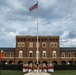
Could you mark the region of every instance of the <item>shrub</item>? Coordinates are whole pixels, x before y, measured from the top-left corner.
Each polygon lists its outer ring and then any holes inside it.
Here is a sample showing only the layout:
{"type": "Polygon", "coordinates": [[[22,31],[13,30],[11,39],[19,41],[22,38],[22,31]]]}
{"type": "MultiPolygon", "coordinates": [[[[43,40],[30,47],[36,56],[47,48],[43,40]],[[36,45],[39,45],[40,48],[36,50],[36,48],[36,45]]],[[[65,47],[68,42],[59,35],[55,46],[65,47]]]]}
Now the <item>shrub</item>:
{"type": "Polygon", "coordinates": [[[0,69],[3,70],[22,70],[23,68],[22,69],[23,65],[19,64],[0,64],[0,69]]]}
{"type": "Polygon", "coordinates": [[[76,65],[72,65],[74,64],[70,65],[54,65],[54,70],[76,70],[76,65]]]}

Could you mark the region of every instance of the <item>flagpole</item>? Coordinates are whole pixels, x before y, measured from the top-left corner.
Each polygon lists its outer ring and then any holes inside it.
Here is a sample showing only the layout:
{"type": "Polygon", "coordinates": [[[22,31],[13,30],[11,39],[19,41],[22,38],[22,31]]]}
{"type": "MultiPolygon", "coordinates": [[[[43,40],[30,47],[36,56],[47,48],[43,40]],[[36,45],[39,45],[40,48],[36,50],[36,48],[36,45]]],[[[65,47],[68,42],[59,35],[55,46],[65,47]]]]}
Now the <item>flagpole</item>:
{"type": "Polygon", "coordinates": [[[37,16],[37,41],[36,45],[37,49],[36,53],[37,63],[37,67],[38,65],[39,52],[38,47],[39,47],[38,40],[38,0],[37,3],[33,6],[29,8],[30,12],[32,12],[30,11],[37,8],[37,12],[36,10],[37,16]]]}
{"type": "MultiPolygon", "coordinates": [[[[38,7],[37,9],[37,67],[38,65],[38,57],[39,59],[38,54],[38,50],[39,52],[38,48],[39,44],[38,43],[38,7]]],[[[38,2],[37,3],[38,5],[38,2]]]]}

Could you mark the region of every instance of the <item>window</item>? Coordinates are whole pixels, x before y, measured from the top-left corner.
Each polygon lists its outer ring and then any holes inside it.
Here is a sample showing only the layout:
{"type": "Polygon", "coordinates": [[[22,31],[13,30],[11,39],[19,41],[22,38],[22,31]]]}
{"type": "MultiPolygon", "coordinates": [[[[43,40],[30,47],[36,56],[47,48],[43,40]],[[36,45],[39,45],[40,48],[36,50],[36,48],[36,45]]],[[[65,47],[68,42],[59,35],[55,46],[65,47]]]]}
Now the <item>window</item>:
{"type": "Polygon", "coordinates": [[[20,41],[19,37],[17,40],[18,41],[20,41]]]}
{"type": "Polygon", "coordinates": [[[54,43],[54,46],[57,47],[58,47],[58,43],[54,43]]]}
{"type": "Polygon", "coordinates": [[[5,53],[4,52],[3,57],[7,57],[7,54],[5,53]]]}
{"type": "Polygon", "coordinates": [[[71,57],[71,53],[70,54],[69,52],[68,57],[71,57]]]}
{"type": "Polygon", "coordinates": [[[22,58],[23,56],[23,51],[19,51],[19,58],[22,58]]]}
{"type": "Polygon", "coordinates": [[[54,45],[57,46],[57,44],[54,45]]]}
{"type": "Polygon", "coordinates": [[[55,39],[52,40],[55,41],[55,39]]]}
{"type": "Polygon", "coordinates": [[[53,51],[52,56],[54,58],[56,58],[57,57],[56,52],[57,51],[53,51]]]}
{"type": "Polygon", "coordinates": [[[62,57],[65,57],[65,53],[62,53],[62,57]]]}
{"type": "Polygon", "coordinates": [[[52,39],[49,40],[52,41],[52,39]]]}
{"type": "Polygon", "coordinates": [[[29,47],[33,47],[33,43],[29,43],[29,47]]]}
{"type": "Polygon", "coordinates": [[[51,45],[52,48],[54,46],[52,42],[51,45]]]}
{"type": "Polygon", "coordinates": [[[10,57],[13,57],[13,55],[14,54],[10,53],[10,57]]]}
{"type": "Polygon", "coordinates": [[[22,44],[18,43],[18,47],[21,47],[21,45],[22,44]]]}
{"type": "Polygon", "coordinates": [[[52,47],[56,47],[54,48],[58,47],[58,46],[57,42],[53,42],[49,45],[52,47]]]}
{"type": "Polygon", "coordinates": [[[25,44],[23,42],[22,47],[25,47],[25,44]]]}
{"type": "Polygon", "coordinates": [[[39,51],[36,51],[36,57],[39,57],[40,56],[39,51]]]}
{"type": "Polygon", "coordinates": [[[31,39],[29,37],[29,41],[31,41],[31,39]]]}
{"type": "Polygon", "coordinates": [[[46,38],[43,40],[47,41],[46,38]]]}
{"type": "Polygon", "coordinates": [[[56,41],[58,40],[56,39],[55,39],[56,41]]]}
{"type": "Polygon", "coordinates": [[[22,42],[22,37],[21,40],[22,42]]]}
{"type": "Polygon", "coordinates": [[[25,38],[22,40],[25,41],[25,38]]]}
{"type": "Polygon", "coordinates": [[[32,41],[34,41],[34,39],[32,37],[32,41]]]}
{"type": "Polygon", "coordinates": [[[40,37],[39,40],[37,41],[40,41],[40,37]]]}
{"type": "Polygon", "coordinates": [[[29,57],[33,57],[33,52],[31,51],[29,51],[29,57]]]}
{"type": "Polygon", "coordinates": [[[42,39],[41,39],[42,41],[44,40],[42,39]]]}
{"type": "Polygon", "coordinates": [[[18,42],[18,47],[25,47],[25,43],[23,42],[18,42]]]}
{"type": "Polygon", "coordinates": [[[43,51],[43,54],[42,54],[45,59],[46,56],[46,51],[43,51]]]}
{"type": "Polygon", "coordinates": [[[46,47],[46,43],[42,43],[42,47],[45,48],[46,47]]]}

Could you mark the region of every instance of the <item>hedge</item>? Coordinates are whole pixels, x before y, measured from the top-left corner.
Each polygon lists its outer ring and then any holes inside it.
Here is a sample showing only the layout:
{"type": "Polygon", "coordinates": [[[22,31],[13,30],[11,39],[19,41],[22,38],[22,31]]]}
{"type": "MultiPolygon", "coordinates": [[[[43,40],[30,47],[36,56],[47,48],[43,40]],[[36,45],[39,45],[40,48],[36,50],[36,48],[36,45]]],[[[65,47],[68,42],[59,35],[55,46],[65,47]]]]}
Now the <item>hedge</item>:
{"type": "MultiPolygon", "coordinates": [[[[0,70],[22,70],[23,69],[23,65],[21,64],[0,64],[0,70]]],[[[76,70],[76,65],[72,65],[74,64],[70,65],[54,65],[54,70],[76,70]]]]}
{"type": "Polygon", "coordinates": [[[54,70],[76,70],[76,65],[54,65],[54,70]]]}
{"type": "Polygon", "coordinates": [[[22,70],[23,69],[23,65],[21,64],[0,64],[0,70],[22,70]]]}

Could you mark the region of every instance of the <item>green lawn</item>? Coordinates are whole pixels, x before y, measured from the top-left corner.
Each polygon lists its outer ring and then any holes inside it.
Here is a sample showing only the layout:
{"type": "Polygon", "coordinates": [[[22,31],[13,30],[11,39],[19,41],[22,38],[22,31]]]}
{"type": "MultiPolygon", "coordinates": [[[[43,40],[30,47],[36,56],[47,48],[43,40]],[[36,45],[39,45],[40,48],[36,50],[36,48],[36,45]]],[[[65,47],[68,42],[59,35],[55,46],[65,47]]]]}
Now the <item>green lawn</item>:
{"type": "Polygon", "coordinates": [[[1,73],[0,75],[22,75],[25,74],[21,71],[18,71],[10,70],[1,70],[0,74],[1,73]]]}
{"type": "Polygon", "coordinates": [[[56,75],[76,75],[76,70],[72,70],[68,71],[56,71],[52,73],[49,74],[56,75]]]}
{"type": "MultiPolygon", "coordinates": [[[[8,70],[2,70],[0,74],[1,75],[22,75],[25,74],[21,71],[8,70]]],[[[49,74],[56,75],[76,75],[76,70],[72,70],[68,71],[56,71],[52,73],[49,74]]]]}

